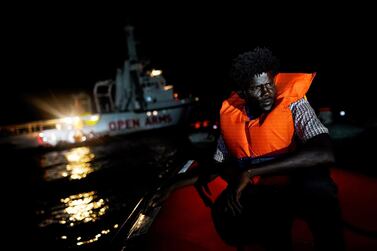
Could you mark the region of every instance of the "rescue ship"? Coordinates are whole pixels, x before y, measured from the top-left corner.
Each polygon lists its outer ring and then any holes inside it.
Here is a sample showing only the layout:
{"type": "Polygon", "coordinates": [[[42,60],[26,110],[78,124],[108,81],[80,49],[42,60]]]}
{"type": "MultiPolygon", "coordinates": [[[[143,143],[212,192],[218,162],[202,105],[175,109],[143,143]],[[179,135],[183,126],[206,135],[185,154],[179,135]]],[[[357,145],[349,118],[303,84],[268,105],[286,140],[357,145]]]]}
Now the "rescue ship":
{"type": "Polygon", "coordinates": [[[120,135],[177,125],[185,119],[194,100],[187,98],[180,99],[174,91],[174,87],[166,82],[161,70],[145,70],[145,65],[138,59],[132,26],[125,27],[127,39],[128,58],[121,69],[117,69],[116,79],[97,82],[94,87],[93,92],[96,113],[76,116],[69,116],[54,119],[0,127],[0,143],[14,146],[18,148],[26,148],[43,146],[50,147],[80,143],[106,136],[120,135]]]}

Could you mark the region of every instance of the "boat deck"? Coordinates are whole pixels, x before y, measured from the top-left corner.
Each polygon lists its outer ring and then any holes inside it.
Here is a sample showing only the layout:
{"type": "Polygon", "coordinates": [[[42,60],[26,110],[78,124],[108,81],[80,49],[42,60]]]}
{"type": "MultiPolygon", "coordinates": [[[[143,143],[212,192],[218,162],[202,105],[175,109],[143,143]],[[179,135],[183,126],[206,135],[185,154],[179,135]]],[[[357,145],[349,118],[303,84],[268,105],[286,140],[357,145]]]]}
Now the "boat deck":
{"type": "MultiPolygon", "coordinates": [[[[190,186],[175,191],[167,201],[159,213],[151,227],[147,238],[147,242],[146,246],[147,250],[179,250],[184,251],[193,250],[202,251],[207,250],[226,251],[237,250],[236,247],[229,246],[220,239],[213,225],[209,208],[204,205],[194,187],[190,186]]],[[[339,169],[334,169],[332,175],[339,187],[339,193],[343,214],[345,221],[357,227],[356,229],[345,228],[345,232],[347,250],[377,250],[377,240],[376,236],[377,228],[377,180],[374,178],[339,169]]],[[[293,228],[294,250],[313,250],[312,245],[312,238],[309,229],[304,221],[296,220],[293,228]]],[[[218,178],[210,183],[210,189],[214,196],[218,195],[226,186],[225,182],[218,178]]],[[[243,250],[263,250],[255,246],[243,247],[243,250]]]]}

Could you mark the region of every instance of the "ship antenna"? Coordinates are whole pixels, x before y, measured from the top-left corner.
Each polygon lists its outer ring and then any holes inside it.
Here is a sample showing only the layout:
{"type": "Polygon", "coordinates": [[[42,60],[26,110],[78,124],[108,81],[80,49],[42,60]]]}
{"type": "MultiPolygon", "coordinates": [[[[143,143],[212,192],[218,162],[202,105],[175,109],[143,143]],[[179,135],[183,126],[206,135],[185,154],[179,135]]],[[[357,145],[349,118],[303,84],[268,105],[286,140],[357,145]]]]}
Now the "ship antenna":
{"type": "Polygon", "coordinates": [[[130,62],[135,62],[138,60],[136,51],[136,47],[135,43],[134,36],[133,32],[134,28],[133,26],[127,25],[125,28],[125,30],[127,34],[127,38],[128,54],[130,62]]]}

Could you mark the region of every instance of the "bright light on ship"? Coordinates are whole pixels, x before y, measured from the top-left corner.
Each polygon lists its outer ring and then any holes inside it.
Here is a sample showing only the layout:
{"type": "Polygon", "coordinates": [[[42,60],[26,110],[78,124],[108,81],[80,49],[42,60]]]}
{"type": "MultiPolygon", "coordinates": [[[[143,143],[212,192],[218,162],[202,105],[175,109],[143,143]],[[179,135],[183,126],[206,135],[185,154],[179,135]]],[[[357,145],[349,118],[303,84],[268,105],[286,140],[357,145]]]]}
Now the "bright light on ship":
{"type": "Polygon", "coordinates": [[[98,121],[99,119],[99,115],[91,115],[90,117],[90,121],[98,121]]]}
{"type": "Polygon", "coordinates": [[[63,117],[63,122],[67,124],[72,124],[73,122],[73,118],[71,117],[65,117],[64,119],[63,117]]]}
{"type": "Polygon", "coordinates": [[[172,89],[173,89],[173,85],[165,85],[164,88],[165,91],[172,89]]]}
{"type": "Polygon", "coordinates": [[[344,111],[340,111],[340,116],[345,116],[346,112],[344,111]]]}
{"type": "Polygon", "coordinates": [[[162,74],[162,71],[161,70],[157,70],[153,69],[150,74],[151,78],[152,77],[158,76],[162,74]]]}
{"type": "MultiPolygon", "coordinates": [[[[82,117],[81,118],[80,120],[81,124],[89,126],[93,126],[97,124],[100,119],[100,115],[99,114],[96,114],[92,115],[86,115],[82,117]]],[[[80,124],[79,122],[78,124],[80,124]]]]}
{"type": "Polygon", "coordinates": [[[65,123],[66,124],[68,129],[71,130],[73,128],[81,128],[82,126],[82,122],[80,118],[81,117],[76,116],[74,117],[66,117],[62,119],[63,123],[65,123]]]}

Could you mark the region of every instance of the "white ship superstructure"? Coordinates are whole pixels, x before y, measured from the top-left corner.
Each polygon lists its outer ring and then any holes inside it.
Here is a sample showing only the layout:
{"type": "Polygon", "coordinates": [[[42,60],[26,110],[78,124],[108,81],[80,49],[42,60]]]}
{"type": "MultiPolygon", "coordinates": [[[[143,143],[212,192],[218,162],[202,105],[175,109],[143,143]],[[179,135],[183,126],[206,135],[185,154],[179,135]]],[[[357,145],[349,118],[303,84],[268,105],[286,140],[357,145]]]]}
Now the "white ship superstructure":
{"type": "Polygon", "coordinates": [[[111,136],[131,133],[139,131],[161,128],[179,124],[185,117],[191,103],[191,99],[179,99],[173,91],[173,86],[167,84],[160,70],[145,71],[142,63],[138,60],[132,26],[125,27],[127,35],[128,57],[121,69],[117,70],[115,80],[108,80],[97,82],[94,87],[93,96],[97,113],[78,116],[72,116],[43,121],[39,121],[16,125],[1,127],[2,138],[0,143],[7,143],[21,147],[54,146],[61,144],[79,143],[103,136],[111,136]]]}

